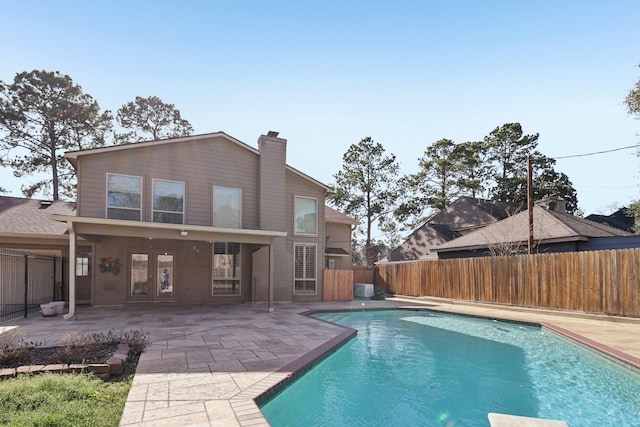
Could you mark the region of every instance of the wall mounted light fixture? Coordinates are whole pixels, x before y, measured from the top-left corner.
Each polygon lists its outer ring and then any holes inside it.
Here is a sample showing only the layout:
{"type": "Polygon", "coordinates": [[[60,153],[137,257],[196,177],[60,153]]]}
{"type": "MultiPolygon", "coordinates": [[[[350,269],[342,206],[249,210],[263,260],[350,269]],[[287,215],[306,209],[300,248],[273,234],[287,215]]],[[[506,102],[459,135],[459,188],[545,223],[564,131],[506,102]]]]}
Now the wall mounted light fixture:
{"type": "Polygon", "coordinates": [[[186,237],[188,234],[189,233],[185,230],[182,230],[180,233],[181,236],[186,237]]]}

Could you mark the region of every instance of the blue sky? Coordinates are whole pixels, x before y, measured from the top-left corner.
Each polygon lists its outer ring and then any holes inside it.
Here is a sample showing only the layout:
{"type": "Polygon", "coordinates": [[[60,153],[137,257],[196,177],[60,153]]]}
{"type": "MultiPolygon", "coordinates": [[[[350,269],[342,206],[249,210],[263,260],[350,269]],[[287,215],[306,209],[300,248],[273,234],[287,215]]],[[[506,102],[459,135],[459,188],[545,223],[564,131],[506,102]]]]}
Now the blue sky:
{"type": "MultiPolygon", "coordinates": [[[[425,147],[444,137],[459,142],[479,140],[500,124],[520,121],[526,133],[540,133],[539,149],[551,157],[602,151],[637,144],[640,122],[626,114],[623,100],[640,76],[639,1],[461,1],[210,1],[65,1],[1,0],[3,42],[0,46],[0,80],[11,81],[17,72],[44,69],[68,74],[104,108],[114,111],[137,96],[155,95],[176,106],[199,134],[221,130],[255,147],[258,136],[272,129],[288,140],[288,164],[330,185],[348,147],[369,135],[397,157],[404,173],[414,172],[425,147]]],[[[567,173],[578,192],[579,204],[586,213],[609,213],[611,204],[623,205],[639,196],[640,163],[631,149],[613,153],[557,161],[557,170],[567,173]]],[[[0,170],[0,184],[18,196],[20,184],[8,170],[0,170]]]]}

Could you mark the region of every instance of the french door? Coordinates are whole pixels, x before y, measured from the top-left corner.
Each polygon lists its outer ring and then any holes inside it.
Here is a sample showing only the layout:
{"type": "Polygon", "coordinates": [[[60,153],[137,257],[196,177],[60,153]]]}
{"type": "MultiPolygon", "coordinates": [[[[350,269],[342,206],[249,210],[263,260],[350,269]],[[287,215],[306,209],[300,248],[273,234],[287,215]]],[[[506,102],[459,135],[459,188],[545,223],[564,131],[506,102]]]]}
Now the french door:
{"type": "Polygon", "coordinates": [[[170,252],[160,251],[132,251],[129,257],[130,264],[129,275],[128,300],[133,301],[175,301],[175,254],[170,252]]]}

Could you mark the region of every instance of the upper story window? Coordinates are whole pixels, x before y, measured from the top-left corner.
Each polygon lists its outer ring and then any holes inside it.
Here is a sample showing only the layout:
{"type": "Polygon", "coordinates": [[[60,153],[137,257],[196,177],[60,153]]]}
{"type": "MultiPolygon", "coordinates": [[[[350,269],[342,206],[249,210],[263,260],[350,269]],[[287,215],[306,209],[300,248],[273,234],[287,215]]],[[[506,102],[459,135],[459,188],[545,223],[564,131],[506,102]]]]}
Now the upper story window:
{"type": "Polygon", "coordinates": [[[184,182],[155,179],[153,181],[153,222],[180,224],[184,224],[184,204],[185,186],[184,182]]]}
{"type": "Polygon", "coordinates": [[[294,234],[311,235],[317,235],[317,199],[307,197],[295,196],[294,203],[294,234]]]}
{"type": "Polygon", "coordinates": [[[242,194],[240,189],[214,186],[213,191],[213,227],[236,228],[242,228],[241,204],[242,194]]]}
{"type": "Polygon", "coordinates": [[[113,174],[107,173],[107,218],[112,219],[130,220],[141,221],[142,192],[142,177],[113,174]]]}

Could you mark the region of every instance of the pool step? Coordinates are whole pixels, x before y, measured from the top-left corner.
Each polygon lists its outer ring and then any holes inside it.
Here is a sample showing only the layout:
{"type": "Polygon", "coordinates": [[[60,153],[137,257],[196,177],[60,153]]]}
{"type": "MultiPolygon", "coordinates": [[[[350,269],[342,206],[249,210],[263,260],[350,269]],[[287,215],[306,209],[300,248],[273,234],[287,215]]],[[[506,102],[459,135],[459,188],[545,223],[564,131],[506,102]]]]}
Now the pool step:
{"type": "Polygon", "coordinates": [[[518,416],[493,413],[489,413],[488,416],[491,427],[568,427],[567,423],[563,421],[550,420],[518,416]]]}

